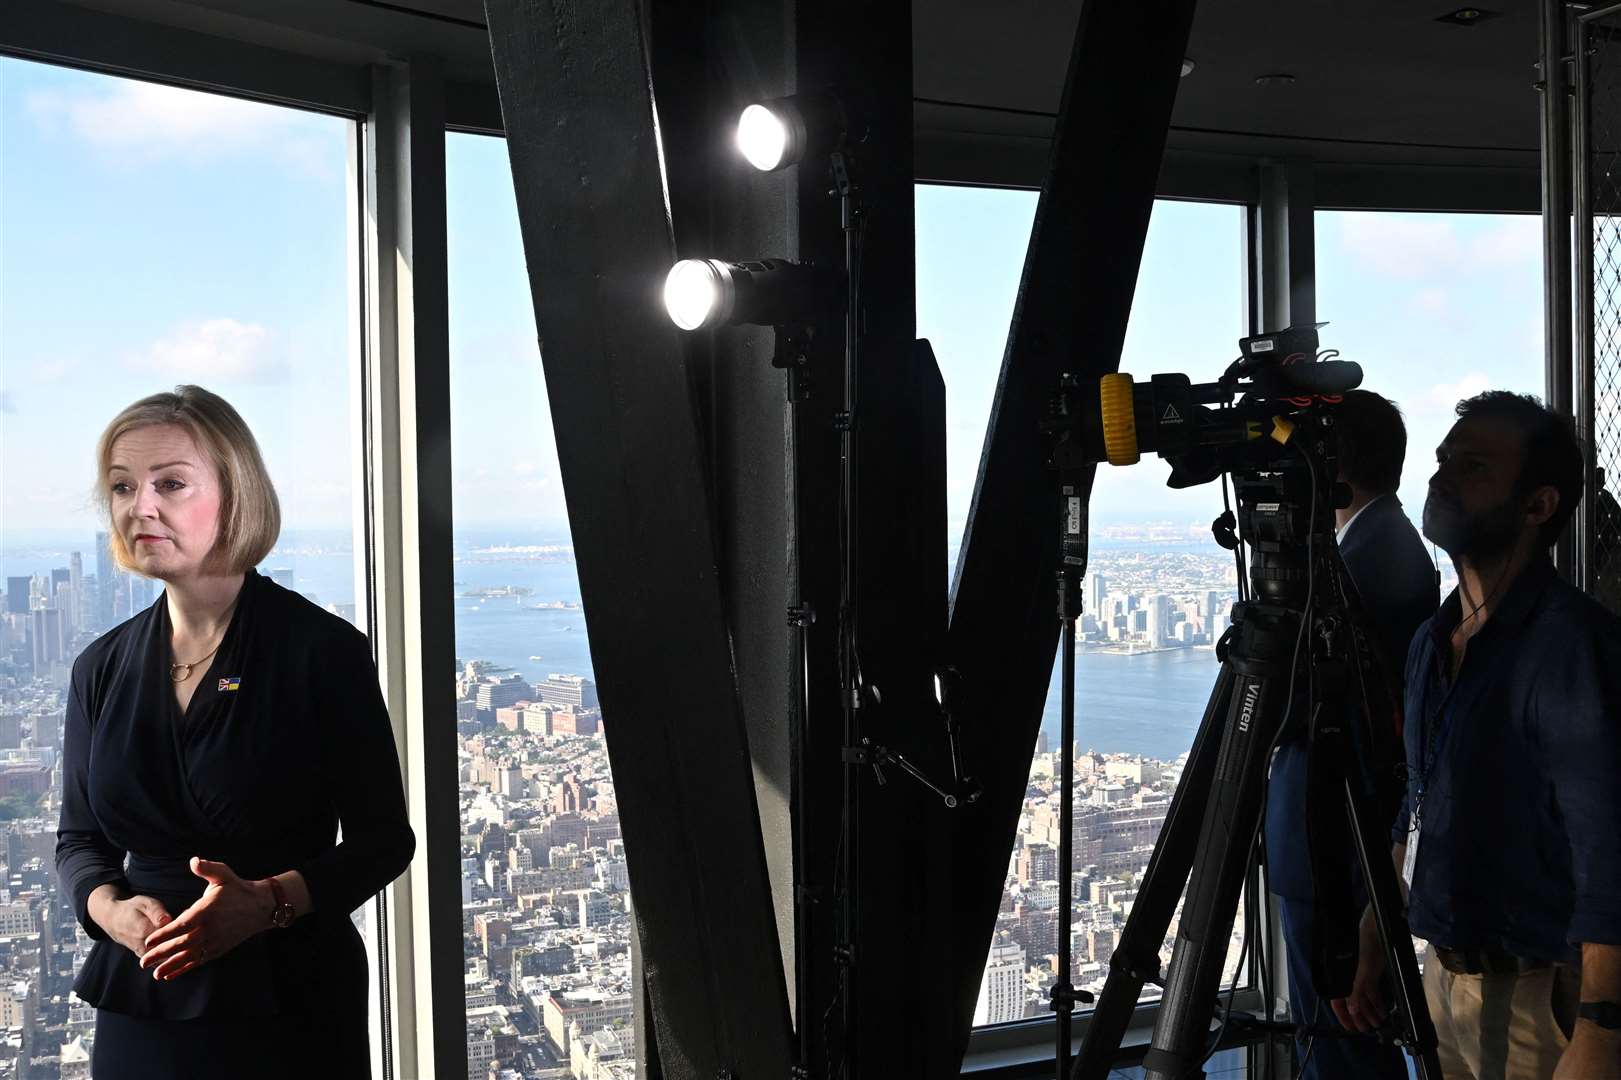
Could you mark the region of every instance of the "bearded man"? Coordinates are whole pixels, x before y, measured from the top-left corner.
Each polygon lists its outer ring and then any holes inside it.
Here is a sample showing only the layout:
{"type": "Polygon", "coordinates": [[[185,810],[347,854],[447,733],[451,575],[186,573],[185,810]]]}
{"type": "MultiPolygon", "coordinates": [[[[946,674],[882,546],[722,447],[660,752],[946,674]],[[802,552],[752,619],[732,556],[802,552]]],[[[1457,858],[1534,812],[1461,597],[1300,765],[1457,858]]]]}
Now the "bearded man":
{"type": "MultiPolygon", "coordinates": [[[[1581,493],[1583,454],[1569,423],[1531,397],[1493,390],[1459,403],[1456,423],[1440,446],[1423,516],[1424,534],[1453,558],[1459,585],[1414,637],[1407,659],[1404,738],[1409,776],[1407,796],[1394,831],[1393,858],[1410,887],[1408,913],[1411,932],[1429,942],[1423,981],[1446,1080],[1621,1080],[1621,620],[1557,576],[1546,552],[1570,520],[1581,493]]],[[[1361,962],[1351,995],[1332,1004],[1348,1028],[1370,1031],[1384,1021],[1383,958],[1373,921],[1364,919],[1361,962]]]]}

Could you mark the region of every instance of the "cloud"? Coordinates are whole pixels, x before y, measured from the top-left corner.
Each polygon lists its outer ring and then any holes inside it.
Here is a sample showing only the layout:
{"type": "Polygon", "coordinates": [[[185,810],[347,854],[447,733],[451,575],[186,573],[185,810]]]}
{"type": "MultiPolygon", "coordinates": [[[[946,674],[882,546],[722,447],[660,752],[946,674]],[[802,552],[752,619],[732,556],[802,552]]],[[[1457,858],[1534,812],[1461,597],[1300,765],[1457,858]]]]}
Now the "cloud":
{"type": "Polygon", "coordinates": [[[1531,267],[1540,267],[1543,240],[1541,218],[1536,215],[1510,215],[1499,218],[1492,230],[1473,238],[1468,248],[1473,264],[1497,267],[1517,264],[1531,267]]]}
{"type": "Polygon", "coordinates": [[[272,335],[265,326],[226,318],[184,322],[166,336],[153,342],[131,360],[130,366],[138,370],[155,372],[170,378],[205,383],[211,381],[269,383],[284,381],[289,373],[285,358],[273,354],[268,348],[272,335]]]}
{"type": "Polygon", "coordinates": [[[1453,382],[1433,384],[1421,395],[1416,407],[1420,413],[1451,413],[1458,401],[1478,394],[1492,387],[1492,380],[1484,372],[1474,371],[1453,382]]]}
{"type": "Polygon", "coordinates": [[[303,168],[317,168],[323,158],[308,137],[309,120],[297,111],[215,94],[132,80],[115,80],[99,91],[39,91],[28,96],[28,111],[40,126],[66,132],[125,161],[149,162],[167,157],[212,158],[248,150],[266,151],[303,168]]]}
{"type": "Polygon", "coordinates": [[[1540,267],[1542,238],[1540,217],[1533,215],[1505,215],[1492,220],[1488,228],[1482,219],[1451,220],[1428,215],[1352,213],[1342,216],[1341,240],[1347,252],[1365,266],[1391,277],[1408,280],[1461,275],[1514,267],[1536,270],[1540,267]]]}
{"type": "Polygon", "coordinates": [[[1448,289],[1437,287],[1419,289],[1411,298],[1412,306],[1421,313],[1429,317],[1437,319],[1449,318],[1454,312],[1451,296],[1448,289]]]}
{"type": "Polygon", "coordinates": [[[54,359],[41,361],[31,367],[31,379],[37,384],[55,384],[63,381],[80,366],[76,358],[59,357],[54,359]]]}
{"type": "Polygon", "coordinates": [[[1342,216],[1342,243],[1351,255],[1375,270],[1393,277],[1411,279],[1428,277],[1460,265],[1465,257],[1465,247],[1451,222],[1434,218],[1387,214],[1355,213],[1342,216]]]}

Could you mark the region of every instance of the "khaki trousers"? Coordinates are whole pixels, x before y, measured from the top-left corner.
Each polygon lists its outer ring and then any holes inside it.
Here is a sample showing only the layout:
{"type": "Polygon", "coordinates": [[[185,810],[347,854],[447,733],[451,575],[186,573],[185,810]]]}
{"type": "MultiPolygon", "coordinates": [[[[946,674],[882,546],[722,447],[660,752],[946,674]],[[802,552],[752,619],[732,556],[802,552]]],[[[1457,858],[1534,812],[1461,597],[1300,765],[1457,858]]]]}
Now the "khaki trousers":
{"type": "Polygon", "coordinates": [[[1440,1062],[1445,1080],[1549,1080],[1569,1040],[1580,992],[1579,974],[1563,964],[1519,974],[1459,975],[1446,970],[1432,952],[1426,959],[1423,976],[1424,991],[1437,1033],[1440,1062]]]}

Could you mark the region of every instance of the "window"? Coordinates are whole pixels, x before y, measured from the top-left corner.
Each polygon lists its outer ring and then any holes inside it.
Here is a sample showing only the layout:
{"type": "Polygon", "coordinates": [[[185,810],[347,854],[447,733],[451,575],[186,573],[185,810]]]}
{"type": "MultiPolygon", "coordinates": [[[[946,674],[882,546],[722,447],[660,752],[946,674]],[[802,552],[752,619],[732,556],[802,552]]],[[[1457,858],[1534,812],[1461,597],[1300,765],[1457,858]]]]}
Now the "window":
{"type": "MultiPolygon", "coordinates": [[[[68,1001],[72,975],[90,947],[55,893],[53,850],[61,788],[53,778],[71,663],[90,640],[155,602],[158,584],[115,569],[91,498],[96,438],[116,412],[141,397],[184,383],[198,383],[230,399],[256,434],[279,494],[285,527],[260,572],[354,622],[360,574],[354,528],[349,376],[359,366],[350,346],[350,312],[357,284],[346,243],[354,193],[348,179],[352,124],[342,119],[9,59],[0,59],[0,264],[0,570],[6,585],[0,629],[0,829],[5,833],[6,911],[54,929],[42,946],[54,955],[40,964],[30,944],[0,960],[0,986],[26,985],[40,1012],[33,1052],[69,1060],[87,1052],[94,1028],[88,1007],[68,1001]]],[[[354,915],[364,932],[370,924],[365,907],[354,915]]]]}
{"type": "MultiPolygon", "coordinates": [[[[1170,467],[1156,457],[1125,470],[1100,466],[1091,501],[1092,543],[1077,661],[1073,980],[1077,986],[1098,991],[1218,671],[1212,644],[1224,629],[1237,586],[1233,558],[1210,538],[1209,523],[1221,510],[1214,484],[1176,493],[1163,486],[1170,467]]],[[[931,339],[947,388],[948,517],[953,557],[961,539],[1037,199],[1032,192],[921,186],[917,191],[919,335],[931,339]]],[[[1182,370],[1198,381],[1218,377],[1245,331],[1241,209],[1231,206],[1160,201],[1153,213],[1120,368],[1139,376],[1182,370]]],[[[1057,936],[1065,922],[1056,908],[1058,675],[1056,666],[975,1019],[976,1026],[1049,1015],[1048,992],[1055,979],[1057,936]]],[[[1240,914],[1228,958],[1228,977],[1236,970],[1243,924],[1240,914]]],[[[1173,921],[1164,955],[1169,960],[1173,921]]]]}
{"type": "MultiPolygon", "coordinates": [[[[1418,213],[1320,212],[1316,215],[1318,318],[1330,324],[1322,330],[1323,342],[1363,365],[1365,387],[1394,400],[1403,411],[1409,443],[1399,496],[1415,525],[1419,524],[1436,448],[1454,421],[1456,402],[1490,388],[1544,395],[1541,227],[1539,216],[1418,213]]],[[[1450,559],[1440,556],[1443,597],[1456,581],[1450,559]]]]}
{"type": "Polygon", "coordinates": [[[500,139],[451,134],[447,146],[456,635],[468,1063],[481,1076],[492,1059],[524,1076],[546,1076],[574,1061],[606,1080],[634,1076],[630,901],[626,865],[598,707],[505,145],[500,139]]]}

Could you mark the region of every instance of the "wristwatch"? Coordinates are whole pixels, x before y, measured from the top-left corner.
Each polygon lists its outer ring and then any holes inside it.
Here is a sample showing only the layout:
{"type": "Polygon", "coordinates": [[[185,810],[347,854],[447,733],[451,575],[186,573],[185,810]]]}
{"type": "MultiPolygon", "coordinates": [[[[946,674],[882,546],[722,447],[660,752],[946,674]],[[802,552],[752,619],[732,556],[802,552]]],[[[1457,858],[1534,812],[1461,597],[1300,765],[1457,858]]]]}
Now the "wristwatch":
{"type": "Polygon", "coordinates": [[[279,929],[284,929],[290,926],[296,918],[296,913],[292,904],[287,901],[279,882],[275,877],[268,878],[273,900],[273,907],[271,915],[271,927],[279,929]]]}
{"type": "Polygon", "coordinates": [[[1577,1013],[1579,1018],[1589,1020],[1600,1027],[1612,1030],[1621,1030],[1621,1004],[1609,1001],[1580,1002],[1577,1013]]]}

